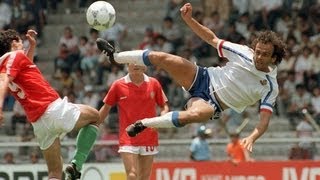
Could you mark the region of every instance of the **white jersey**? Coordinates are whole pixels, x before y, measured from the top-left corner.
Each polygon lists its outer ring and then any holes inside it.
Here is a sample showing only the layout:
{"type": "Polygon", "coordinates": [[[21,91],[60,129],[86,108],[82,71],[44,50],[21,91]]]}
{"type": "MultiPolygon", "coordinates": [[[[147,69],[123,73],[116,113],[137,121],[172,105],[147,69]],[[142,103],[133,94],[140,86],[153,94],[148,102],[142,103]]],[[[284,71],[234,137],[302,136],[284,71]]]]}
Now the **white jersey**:
{"type": "Polygon", "coordinates": [[[277,68],[275,67],[268,73],[263,72],[256,69],[253,61],[253,50],[247,46],[237,44],[222,40],[219,40],[217,49],[219,56],[226,58],[230,61],[225,66],[221,67],[212,67],[208,68],[211,84],[221,101],[229,107],[240,113],[248,106],[255,104],[256,102],[260,100],[260,110],[265,110],[272,112],[275,101],[278,94],[278,86],[276,77],[277,73],[277,68]]]}

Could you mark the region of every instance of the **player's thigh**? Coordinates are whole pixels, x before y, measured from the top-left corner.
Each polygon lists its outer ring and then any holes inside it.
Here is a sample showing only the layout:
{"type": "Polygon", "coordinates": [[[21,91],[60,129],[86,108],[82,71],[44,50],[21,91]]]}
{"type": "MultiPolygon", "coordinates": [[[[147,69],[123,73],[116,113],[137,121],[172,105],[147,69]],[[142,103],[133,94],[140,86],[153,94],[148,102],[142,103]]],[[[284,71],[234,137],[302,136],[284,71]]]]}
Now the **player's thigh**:
{"type": "Polygon", "coordinates": [[[186,89],[190,88],[193,82],[196,75],[197,70],[197,66],[193,63],[188,60],[178,56],[165,53],[161,52],[156,52],[152,51],[149,55],[149,59],[153,65],[165,70],[178,84],[182,86],[186,89]]]}
{"type": "Polygon", "coordinates": [[[127,152],[120,152],[120,155],[122,159],[127,174],[129,173],[133,173],[137,174],[138,164],[138,156],[140,155],[136,154],[127,152]]]}
{"type": "Polygon", "coordinates": [[[48,165],[49,176],[54,177],[60,178],[62,175],[62,168],[61,151],[61,147],[59,138],[56,138],[49,148],[42,150],[43,155],[46,161],[47,167],[48,165]]]}
{"type": "Polygon", "coordinates": [[[212,118],[215,112],[215,109],[207,102],[200,98],[191,98],[188,102],[187,106],[187,110],[181,113],[181,119],[184,119],[184,123],[203,122],[205,122],[212,118]]]}
{"type": "Polygon", "coordinates": [[[138,159],[139,163],[138,168],[138,172],[140,180],[149,180],[150,175],[152,168],[153,161],[154,157],[154,155],[140,155],[138,159]]]}
{"type": "Polygon", "coordinates": [[[85,126],[89,124],[100,124],[100,119],[98,111],[94,108],[87,105],[79,104],[78,105],[80,108],[80,112],[81,112],[78,120],[75,126],[75,129],[80,129],[80,128],[85,126]]]}

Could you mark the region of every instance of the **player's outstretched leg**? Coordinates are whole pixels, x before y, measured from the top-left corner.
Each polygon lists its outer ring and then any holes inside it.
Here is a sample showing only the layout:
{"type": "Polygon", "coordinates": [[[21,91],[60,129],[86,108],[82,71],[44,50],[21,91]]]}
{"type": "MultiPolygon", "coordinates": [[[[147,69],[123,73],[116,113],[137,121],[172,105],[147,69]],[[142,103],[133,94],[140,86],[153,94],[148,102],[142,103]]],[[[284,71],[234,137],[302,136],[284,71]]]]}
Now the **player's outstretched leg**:
{"type": "Polygon", "coordinates": [[[108,56],[111,63],[114,62],[121,64],[126,64],[130,63],[132,64],[150,66],[152,65],[158,68],[162,69],[167,72],[172,79],[178,84],[188,90],[190,89],[196,75],[198,69],[196,65],[188,60],[184,58],[174,55],[162,52],[157,51],[143,50],[138,50],[126,51],[115,53],[114,48],[106,41],[102,39],[97,39],[96,43],[97,43],[98,48],[108,56]]]}

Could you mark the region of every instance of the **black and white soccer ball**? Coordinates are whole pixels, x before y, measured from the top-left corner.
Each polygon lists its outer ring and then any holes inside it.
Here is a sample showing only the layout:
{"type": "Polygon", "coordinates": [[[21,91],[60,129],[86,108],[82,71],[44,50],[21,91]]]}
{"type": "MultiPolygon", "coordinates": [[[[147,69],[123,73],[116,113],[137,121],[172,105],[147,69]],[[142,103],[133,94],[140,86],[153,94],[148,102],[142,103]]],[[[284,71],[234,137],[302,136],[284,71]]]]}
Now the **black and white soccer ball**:
{"type": "Polygon", "coordinates": [[[109,3],[105,1],[96,1],[89,6],[86,13],[86,18],[89,25],[93,28],[99,31],[101,31],[109,28],[113,26],[116,18],[116,13],[114,7],[109,3]]]}

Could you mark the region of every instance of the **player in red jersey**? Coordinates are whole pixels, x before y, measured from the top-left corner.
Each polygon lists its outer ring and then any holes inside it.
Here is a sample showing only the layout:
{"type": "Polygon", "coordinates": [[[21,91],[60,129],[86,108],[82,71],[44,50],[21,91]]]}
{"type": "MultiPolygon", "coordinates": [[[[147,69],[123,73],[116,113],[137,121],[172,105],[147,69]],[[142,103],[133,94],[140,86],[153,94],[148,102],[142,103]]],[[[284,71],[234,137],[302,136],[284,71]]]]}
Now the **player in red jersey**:
{"type": "Polygon", "coordinates": [[[36,44],[35,36],[36,32],[30,29],[26,35],[30,43],[30,48],[24,52],[22,41],[18,33],[14,30],[9,29],[5,31],[0,31],[0,121],[1,124],[3,120],[3,114],[2,109],[3,103],[7,90],[21,103],[27,115],[28,120],[33,126],[34,132],[47,164],[49,180],[56,180],[62,178],[62,166],[63,162],[61,158],[60,143],[60,137],[74,129],[80,130],[77,139],[77,148],[73,159],[71,165],[67,166],[66,172],[69,179],[79,179],[81,174],[80,171],[84,162],[85,162],[98,134],[99,114],[97,110],[89,106],[78,104],[73,104],[68,102],[67,98],[61,99],[58,94],[45,79],[37,67],[33,62],[33,55],[36,44]]]}
{"type": "Polygon", "coordinates": [[[157,147],[158,145],[158,134],[156,130],[148,128],[140,134],[135,137],[129,137],[125,130],[126,127],[140,119],[150,117],[156,117],[157,106],[160,107],[160,114],[164,114],[168,112],[169,108],[167,104],[167,99],[159,82],[155,79],[144,74],[147,66],[139,66],[132,64],[128,64],[128,74],[120,79],[119,79],[113,83],[103,101],[105,103],[98,113],[100,113],[101,121],[107,117],[112,106],[117,105],[119,116],[119,141],[120,147],[118,152],[120,153],[124,164],[128,180],[133,180],[137,179],[144,180],[149,180],[154,155],[158,153],[157,147]]]}

